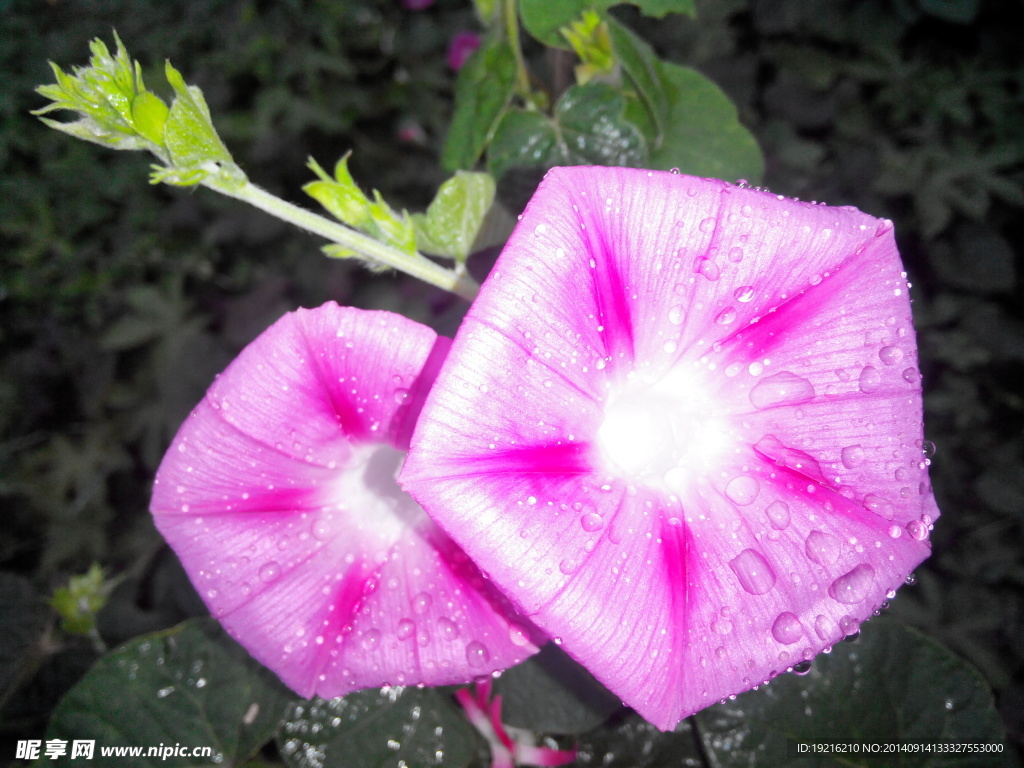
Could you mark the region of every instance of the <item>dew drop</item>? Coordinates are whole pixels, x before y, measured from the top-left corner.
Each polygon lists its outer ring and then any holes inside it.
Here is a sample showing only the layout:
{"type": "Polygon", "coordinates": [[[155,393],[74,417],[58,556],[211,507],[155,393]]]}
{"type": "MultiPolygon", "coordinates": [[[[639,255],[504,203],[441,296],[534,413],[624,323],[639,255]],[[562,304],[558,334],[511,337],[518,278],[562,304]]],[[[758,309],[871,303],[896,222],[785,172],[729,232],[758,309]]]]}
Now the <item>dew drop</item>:
{"type": "Polygon", "coordinates": [[[259,579],[264,583],[269,583],[275,581],[280,575],[280,567],[278,563],[273,561],[271,561],[262,565],[258,572],[259,579]]]}
{"type": "Polygon", "coordinates": [[[866,494],[863,503],[865,507],[872,512],[886,519],[893,520],[896,514],[895,506],[888,500],[881,496],[874,494],[866,494]]]}
{"type": "Polygon", "coordinates": [[[750,302],[754,296],[754,288],[751,286],[741,286],[736,288],[733,295],[736,300],[742,303],[750,302]]]}
{"type": "Polygon", "coordinates": [[[890,537],[894,539],[898,539],[902,534],[902,530],[899,526],[894,524],[888,528],[888,533],[890,537]]]}
{"type": "Polygon", "coordinates": [[[578,563],[571,559],[564,559],[559,564],[559,570],[564,574],[569,575],[575,572],[578,567],[578,563]]]}
{"type": "Polygon", "coordinates": [[[361,641],[362,648],[367,651],[373,651],[378,645],[381,638],[381,632],[376,629],[369,629],[363,635],[361,641]]]}
{"type": "Polygon", "coordinates": [[[432,602],[432,596],[425,592],[421,592],[413,597],[413,608],[416,613],[421,615],[427,612],[432,602]]]}
{"type": "Polygon", "coordinates": [[[793,673],[799,676],[803,676],[809,673],[812,667],[812,660],[803,660],[793,665],[792,670],[793,673]]]}
{"type": "Polygon", "coordinates": [[[886,365],[894,365],[902,361],[904,356],[902,351],[899,347],[893,346],[883,346],[879,351],[878,355],[880,360],[886,365]]]}
{"type": "Polygon", "coordinates": [[[581,517],[580,520],[581,525],[586,532],[593,532],[599,530],[603,527],[604,523],[603,518],[598,514],[594,512],[588,512],[581,517]]]}
{"type": "Polygon", "coordinates": [[[797,616],[789,611],[779,614],[772,626],[771,632],[773,637],[780,643],[790,645],[799,641],[803,635],[803,630],[800,622],[797,616]]]}
{"type": "Polygon", "coordinates": [[[394,391],[393,395],[395,402],[400,404],[405,402],[409,396],[409,390],[400,388],[394,391]]]}
{"type": "Polygon", "coordinates": [[[874,393],[881,387],[881,376],[877,370],[871,366],[865,366],[860,373],[858,382],[860,391],[866,394],[874,393]]]}
{"type": "Polygon", "coordinates": [[[841,461],[846,468],[851,469],[858,467],[865,461],[865,450],[858,444],[842,448],[841,453],[841,461]]]}
{"type": "Polygon", "coordinates": [[[902,378],[907,382],[911,384],[916,384],[920,382],[921,376],[920,372],[915,367],[908,367],[902,373],[902,378]]]}
{"type": "Polygon", "coordinates": [[[755,478],[746,475],[742,475],[733,479],[726,485],[725,492],[726,496],[737,505],[744,506],[751,504],[756,498],[761,487],[755,478]]]}
{"type": "Polygon", "coordinates": [[[711,622],[710,627],[712,631],[718,634],[725,635],[731,632],[733,627],[732,622],[726,619],[717,619],[711,622]]]}
{"type": "Polygon", "coordinates": [[[670,323],[674,325],[681,325],[685,318],[685,308],[681,305],[675,305],[669,309],[668,318],[670,323]]]}
{"type": "Polygon", "coordinates": [[[744,254],[743,249],[737,246],[730,248],[728,255],[728,260],[734,263],[738,263],[742,261],[744,254]]]}
{"type": "Polygon", "coordinates": [[[709,233],[713,231],[717,223],[717,219],[710,217],[704,219],[700,222],[698,226],[699,230],[703,233],[709,233]]]}
{"type": "Polygon", "coordinates": [[[782,371],[759,380],[750,391],[749,398],[755,408],[762,409],[785,405],[793,405],[809,401],[816,395],[811,382],[788,371],[782,371]]]}
{"type": "Polygon", "coordinates": [[[759,552],[749,548],[744,550],[736,557],[731,560],[729,564],[742,586],[748,593],[756,595],[765,594],[774,587],[776,580],[775,574],[765,559],[759,552]]]}
{"type": "Polygon", "coordinates": [[[442,617],[438,619],[438,627],[440,631],[440,634],[443,639],[450,640],[457,638],[459,634],[459,630],[457,625],[454,621],[447,617],[442,617]]]}
{"type": "Polygon", "coordinates": [[[487,664],[490,659],[490,652],[484,644],[477,640],[473,640],[467,644],[465,650],[467,661],[472,668],[480,668],[487,664]]]}
{"type": "Polygon", "coordinates": [[[837,537],[819,530],[812,530],[808,535],[805,544],[805,550],[808,558],[819,565],[830,566],[837,561],[841,552],[841,543],[837,537]]]}
{"type": "Polygon", "coordinates": [[[695,271],[703,276],[710,281],[714,282],[718,280],[720,276],[720,267],[708,258],[702,258],[697,261],[695,271]]]}
{"type": "Polygon", "coordinates": [[[874,582],[874,569],[869,564],[863,563],[833,581],[829,588],[829,595],[837,601],[846,604],[856,604],[866,598],[874,582]]]}
{"type": "Polygon", "coordinates": [[[767,507],[765,511],[773,528],[777,530],[783,530],[789,526],[791,518],[791,514],[789,506],[784,501],[775,501],[767,507]]]}
{"type": "Polygon", "coordinates": [[[827,618],[823,615],[820,614],[816,616],[814,623],[815,632],[821,640],[826,640],[828,636],[827,618]]]}
{"type": "Polygon", "coordinates": [[[909,535],[916,540],[921,541],[927,538],[928,534],[928,528],[921,520],[912,520],[906,524],[906,529],[909,535]]]}
{"type": "Polygon", "coordinates": [[[722,325],[727,325],[733,323],[737,317],[737,311],[732,307],[726,307],[715,317],[715,322],[722,325]]]}
{"type": "Polygon", "coordinates": [[[415,625],[413,621],[409,619],[401,619],[397,625],[396,635],[399,640],[406,640],[412,637],[415,632],[415,625]]]}

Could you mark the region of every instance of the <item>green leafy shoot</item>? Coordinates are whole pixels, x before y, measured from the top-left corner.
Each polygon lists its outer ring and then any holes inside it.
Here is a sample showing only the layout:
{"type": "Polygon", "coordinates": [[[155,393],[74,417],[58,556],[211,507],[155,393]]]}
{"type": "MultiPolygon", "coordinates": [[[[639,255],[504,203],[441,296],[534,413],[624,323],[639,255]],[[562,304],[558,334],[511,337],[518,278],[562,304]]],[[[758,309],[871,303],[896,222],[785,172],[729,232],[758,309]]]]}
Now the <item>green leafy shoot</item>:
{"type": "Polygon", "coordinates": [[[428,253],[455,259],[460,264],[464,263],[470,252],[495,197],[496,187],[495,181],[489,174],[459,171],[442,184],[425,214],[413,214],[412,219],[419,248],[428,253]]]}
{"type": "Polygon", "coordinates": [[[85,574],[71,577],[67,585],[56,589],[49,603],[55,609],[61,618],[62,629],[69,634],[89,637],[103,649],[96,627],[96,616],[106,604],[108,598],[116,583],[112,581],[105,581],[104,572],[98,563],[94,563],[85,574]]]}
{"type": "Polygon", "coordinates": [[[616,60],[613,50],[608,25],[595,11],[587,9],[580,18],[559,30],[569,43],[582,62],[575,67],[576,83],[582,86],[596,77],[613,74],[616,60]]]}
{"type": "Polygon", "coordinates": [[[116,55],[112,56],[102,40],[96,39],[89,44],[92,54],[89,67],[75,67],[73,74],[66,74],[56,63],[50,62],[57,83],[37,87],[37,92],[54,102],[32,113],[41,116],[58,109],[79,112],[79,120],[67,123],[43,117],[42,121],[50,127],[78,138],[115,149],[148,150],[160,156],[167,154],[162,139],[162,124],[168,113],[168,108],[158,97],[146,91],[140,64],[131,60],[125,47],[115,31],[116,55]],[[143,93],[148,95],[139,101],[143,93]]]}
{"type": "Polygon", "coordinates": [[[57,84],[39,86],[36,91],[53,102],[33,113],[40,116],[56,110],[68,110],[79,113],[77,121],[65,122],[39,117],[46,125],[80,139],[116,149],[151,151],[163,164],[153,167],[151,182],[193,186],[213,176],[222,187],[238,189],[246,182],[245,176],[232,159],[213,126],[211,115],[199,88],[186,85],[180,73],[168,61],[164,72],[176,96],[170,107],[158,96],[145,88],[140,63],[132,60],[115,31],[116,52],[113,56],[103,41],[97,38],[90,43],[92,54],[89,67],[76,67],[70,76],[51,61],[57,84]]]}
{"type": "MultiPolygon", "coordinates": [[[[416,254],[416,235],[411,219],[404,210],[400,215],[386,203],[378,191],[374,190],[372,200],[365,195],[355,182],[347,166],[350,153],[346,153],[336,164],[333,178],[311,157],[307,165],[320,179],[303,185],[303,191],[315,199],[332,215],[345,224],[361,231],[379,241],[410,255],[416,254]]],[[[359,255],[346,246],[328,245],[323,249],[326,254],[334,258],[349,258],[359,255]]],[[[370,264],[373,269],[383,268],[370,264]]]]}

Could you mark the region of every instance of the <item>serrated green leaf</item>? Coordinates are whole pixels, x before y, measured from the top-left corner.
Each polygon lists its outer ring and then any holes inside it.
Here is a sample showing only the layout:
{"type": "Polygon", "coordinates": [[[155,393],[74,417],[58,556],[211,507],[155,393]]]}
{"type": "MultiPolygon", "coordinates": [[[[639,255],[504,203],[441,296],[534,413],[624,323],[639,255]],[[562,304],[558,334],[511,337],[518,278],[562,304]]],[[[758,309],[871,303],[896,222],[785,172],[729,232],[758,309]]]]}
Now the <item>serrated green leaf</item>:
{"type": "Polygon", "coordinates": [[[366,227],[370,220],[369,208],[370,201],[354,181],[347,167],[348,153],[336,163],[334,178],[330,177],[314,159],[310,158],[308,166],[321,179],[303,186],[302,190],[315,199],[334,217],[351,226],[362,229],[366,227]]]}
{"type": "Polygon", "coordinates": [[[461,69],[455,86],[455,109],[441,157],[441,165],[448,172],[472,169],[488,144],[504,115],[514,92],[516,65],[511,47],[496,31],[489,36],[461,69]]]}
{"type": "Polygon", "coordinates": [[[589,10],[584,12],[580,18],[559,30],[581,61],[576,68],[577,84],[584,84],[597,75],[610,74],[613,70],[616,59],[613,53],[608,24],[596,12],[589,10]]]}
{"type": "Polygon", "coordinates": [[[337,699],[294,702],[289,709],[278,732],[278,746],[286,765],[292,768],[324,768],[328,766],[344,766],[348,768],[393,768],[443,765],[447,768],[463,768],[471,762],[479,749],[481,741],[460,708],[454,702],[447,688],[393,688],[359,691],[337,699]]]}
{"type": "Polygon", "coordinates": [[[140,135],[159,146],[164,146],[164,127],[169,114],[169,109],[161,98],[145,90],[134,97],[131,107],[131,115],[134,126],[140,135]]]}
{"type": "Polygon", "coordinates": [[[743,178],[755,184],[760,182],[764,171],[764,160],[756,140],[750,132],[739,123],[735,106],[718,86],[695,70],[667,62],[661,62],[660,70],[669,100],[668,126],[661,145],[650,155],[650,167],[665,170],[677,168],[684,173],[730,180],[743,178]]]}
{"type": "Polygon", "coordinates": [[[494,684],[494,693],[502,695],[502,719],[507,725],[550,734],[578,734],[596,728],[612,714],[622,708],[619,698],[607,690],[586,670],[555,645],[548,644],[537,654],[503,673],[494,684]]]}
{"type": "Polygon", "coordinates": [[[442,184],[425,214],[414,214],[412,220],[416,233],[416,242],[420,250],[439,256],[447,256],[463,262],[469,253],[487,213],[493,203],[496,187],[494,180],[489,174],[458,171],[455,175],[442,184]]]}
{"type": "MultiPolygon", "coordinates": [[[[735,700],[708,708],[695,717],[703,745],[715,765],[724,768],[749,766],[755,753],[766,765],[820,768],[849,765],[876,765],[874,761],[851,762],[848,756],[813,758],[787,756],[787,740],[810,741],[825,739],[846,742],[904,743],[945,741],[995,744],[1003,742],[1003,729],[989,689],[977,671],[935,641],[892,620],[876,619],[865,625],[857,642],[837,644],[830,654],[818,656],[807,676],[783,675],[757,690],[744,693],[735,700]]],[[[916,768],[980,766],[990,768],[1009,764],[997,756],[919,752],[899,754],[899,762],[881,763],[916,768]]]]}
{"type": "MultiPolygon", "coordinates": [[[[199,87],[185,85],[182,75],[167,61],[165,67],[166,77],[176,94],[165,123],[164,138],[172,163],[179,172],[217,173],[221,170],[232,176],[237,176],[239,183],[244,183],[245,177],[234,163],[230,154],[214,128],[209,109],[199,87]]],[[[184,176],[175,183],[183,183],[184,176]]]]}
{"type": "Polygon", "coordinates": [[[582,86],[574,86],[567,90],[556,106],[553,118],[548,118],[536,112],[512,110],[507,113],[496,133],[488,154],[488,165],[493,177],[498,178],[511,166],[597,165],[641,167],[647,160],[646,140],[638,127],[625,117],[626,99],[621,93],[606,84],[592,83],[582,86]]]}
{"type": "Polygon", "coordinates": [[[118,131],[111,131],[106,129],[91,117],[85,117],[72,122],[63,122],[40,116],[41,121],[49,127],[79,139],[117,150],[136,150],[148,148],[141,137],[118,131]]]}
{"type": "Polygon", "coordinates": [[[559,31],[587,10],[594,10],[603,14],[608,8],[626,2],[639,8],[644,15],[661,18],[670,13],[678,13],[693,16],[697,15],[694,0],[556,0],[520,0],[519,8],[524,27],[534,37],[548,46],[568,49],[569,46],[559,31]]]}
{"type": "MultiPolygon", "coordinates": [[[[101,748],[115,746],[150,747],[179,744],[191,747],[212,747],[212,755],[203,757],[152,757],[118,758],[119,765],[147,768],[238,763],[255,753],[273,734],[290,696],[277,679],[253,660],[210,619],[185,623],[168,631],[138,638],[103,657],[58,704],[44,738],[72,741],[76,739],[95,740],[95,759],[99,759],[101,748]]],[[[70,753],[56,760],[44,760],[45,765],[76,767],[82,760],[71,760],[70,753]]]]}
{"type": "Polygon", "coordinates": [[[670,109],[669,97],[661,72],[661,62],[651,46],[626,27],[614,19],[609,17],[607,22],[611,44],[615,55],[649,113],[656,132],[653,146],[659,145],[667,129],[670,109]]]}
{"type": "Polygon", "coordinates": [[[70,634],[88,635],[95,630],[96,617],[107,601],[112,585],[105,583],[103,570],[98,563],[94,563],[84,575],[71,577],[67,585],[56,589],[49,603],[61,617],[63,629],[70,634]]]}

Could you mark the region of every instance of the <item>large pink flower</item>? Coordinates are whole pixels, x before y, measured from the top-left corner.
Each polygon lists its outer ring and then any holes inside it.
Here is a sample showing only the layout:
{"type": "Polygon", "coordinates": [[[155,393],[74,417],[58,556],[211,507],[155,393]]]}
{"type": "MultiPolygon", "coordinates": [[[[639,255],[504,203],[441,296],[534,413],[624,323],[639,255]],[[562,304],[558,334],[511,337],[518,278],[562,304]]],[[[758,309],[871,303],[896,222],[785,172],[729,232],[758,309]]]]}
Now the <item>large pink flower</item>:
{"type": "Polygon", "coordinates": [[[908,293],[890,224],[849,209],[804,203],[719,181],[631,169],[561,168],[548,173],[462,327],[420,417],[401,483],[525,613],[625,701],[662,729],[724,697],[759,684],[853,632],[929,553],[928,528],[937,515],[922,454],[921,395],[908,293]]]}
{"type": "Polygon", "coordinates": [[[158,472],[151,506],[158,529],[172,546],[213,614],[257,658],[300,695],[332,697],[365,687],[404,683],[455,684],[510,666],[536,651],[531,632],[460,550],[395,482],[417,414],[450,342],[424,326],[391,313],[342,308],[334,304],[288,314],[244,350],[215,383],[178,433],[158,472]]]}

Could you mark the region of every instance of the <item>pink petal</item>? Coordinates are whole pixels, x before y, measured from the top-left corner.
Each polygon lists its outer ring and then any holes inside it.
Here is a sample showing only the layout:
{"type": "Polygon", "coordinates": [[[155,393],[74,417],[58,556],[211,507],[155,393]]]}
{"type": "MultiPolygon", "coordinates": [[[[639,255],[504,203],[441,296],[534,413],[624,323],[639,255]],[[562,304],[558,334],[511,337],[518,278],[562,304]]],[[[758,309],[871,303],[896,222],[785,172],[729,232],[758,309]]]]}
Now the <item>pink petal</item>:
{"type": "Polygon", "coordinates": [[[395,481],[415,419],[449,344],[428,328],[396,315],[338,307],[333,304],[288,314],[252,343],[219,378],[178,433],[158,472],[151,506],[157,526],[175,550],[211,611],[250,652],[302,696],[334,697],[357,689],[388,684],[452,684],[510,666],[536,651],[532,634],[478,570],[395,481]]]}
{"type": "Polygon", "coordinates": [[[851,209],[807,204],[713,180],[629,169],[561,168],[549,172],[467,317],[420,418],[401,482],[525,613],[620,697],[661,729],[722,698],[763,682],[852,633],[928,554],[927,528],[937,515],[921,450],[921,399],[907,286],[889,224],[851,209]]]}

